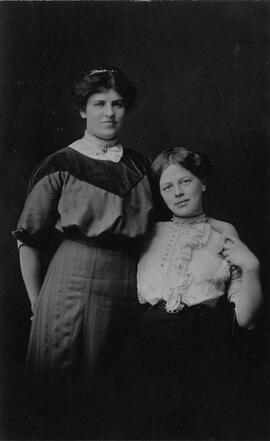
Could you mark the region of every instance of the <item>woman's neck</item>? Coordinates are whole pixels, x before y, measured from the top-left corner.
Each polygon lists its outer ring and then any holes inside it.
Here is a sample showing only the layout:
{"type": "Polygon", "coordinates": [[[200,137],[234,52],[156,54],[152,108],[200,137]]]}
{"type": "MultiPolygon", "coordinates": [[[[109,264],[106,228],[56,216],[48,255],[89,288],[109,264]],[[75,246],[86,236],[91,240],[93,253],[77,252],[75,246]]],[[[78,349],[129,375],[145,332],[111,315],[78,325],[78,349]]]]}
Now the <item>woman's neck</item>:
{"type": "Polygon", "coordinates": [[[70,147],[82,154],[88,157],[101,160],[106,160],[114,162],[119,162],[123,155],[123,149],[122,145],[116,143],[116,139],[108,140],[100,139],[92,135],[85,131],[84,136],[79,140],[70,145],[70,147]]]}
{"type": "Polygon", "coordinates": [[[98,149],[102,150],[107,147],[111,147],[115,146],[117,142],[117,138],[109,139],[110,140],[99,138],[91,134],[86,130],[85,129],[84,138],[89,144],[89,147],[94,147],[98,149]]]}
{"type": "Polygon", "coordinates": [[[204,212],[200,212],[191,216],[186,216],[184,217],[178,216],[174,214],[171,220],[175,223],[177,224],[190,223],[190,224],[203,222],[207,222],[207,218],[205,213],[204,212]]]}

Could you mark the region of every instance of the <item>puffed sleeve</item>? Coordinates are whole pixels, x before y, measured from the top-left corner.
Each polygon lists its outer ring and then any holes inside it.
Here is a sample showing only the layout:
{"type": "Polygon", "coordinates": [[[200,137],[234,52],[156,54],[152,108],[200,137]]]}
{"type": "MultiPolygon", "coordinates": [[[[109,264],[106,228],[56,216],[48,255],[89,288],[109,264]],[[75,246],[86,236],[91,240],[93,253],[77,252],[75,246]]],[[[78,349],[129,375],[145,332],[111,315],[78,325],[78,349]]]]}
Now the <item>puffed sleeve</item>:
{"type": "Polygon", "coordinates": [[[12,233],[15,238],[21,242],[33,247],[44,247],[54,229],[56,223],[59,217],[58,209],[58,204],[62,188],[62,172],[53,167],[51,161],[47,159],[41,164],[37,166],[32,175],[28,188],[26,201],[16,229],[12,233]]]}

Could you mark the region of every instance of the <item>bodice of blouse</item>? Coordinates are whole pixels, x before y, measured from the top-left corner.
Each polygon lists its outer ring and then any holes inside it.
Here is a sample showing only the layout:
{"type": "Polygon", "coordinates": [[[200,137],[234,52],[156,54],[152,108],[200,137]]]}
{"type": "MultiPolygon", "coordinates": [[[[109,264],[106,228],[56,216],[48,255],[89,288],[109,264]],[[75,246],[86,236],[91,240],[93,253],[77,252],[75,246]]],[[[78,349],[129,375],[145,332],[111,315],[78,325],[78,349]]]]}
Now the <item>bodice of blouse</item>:
{"type": "Polygon", "coordinates": [[[118,162],[94,159],[86,156],[70,147],[67,147],[51,155],[36,168],[30,181],[27,198],[16,230],[13,234],[15,238],[31,246],[39,247],[45,245],[51,232],[56,228],[67,235],[71,233],[80,235],[87,238],[100,238],[107,235],[135,239],[145,234],[148,229],[153,206],[150,181],[150,164],[147,158],[132,150],[124,148],[122,159],[118,162]]]}
{"type": "Polygon", "coordinates": [[[218,254],[219,233],[212,229],[207,221],[201,222],[176,224],[172,222],[161,222],[156,224],[152,237],[149,241],[139,262],[137,275],[138,287],[138,296],[141,303],[149,303],[153,305],[161,300],[165,301],[166,311],[171,312],[179,312],[185,305],[190,306],[205,302],[215,304],[218,298],[225,294],[226,289],[229,284],[228,295],[229,300],[237,303],[241,290],[241,281],[240,272],[232,269],[226,260],[218,254]]]}

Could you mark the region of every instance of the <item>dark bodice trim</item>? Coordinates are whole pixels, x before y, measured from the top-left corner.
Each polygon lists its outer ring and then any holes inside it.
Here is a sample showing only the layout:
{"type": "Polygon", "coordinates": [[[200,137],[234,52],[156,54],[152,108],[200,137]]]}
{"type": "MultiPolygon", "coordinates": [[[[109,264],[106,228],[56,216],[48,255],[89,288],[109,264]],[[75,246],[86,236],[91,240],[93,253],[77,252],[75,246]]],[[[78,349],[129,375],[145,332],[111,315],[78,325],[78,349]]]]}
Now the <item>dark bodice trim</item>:
{"type": "Polygon", "coordinates": [[[78,179],[121,197],[123,197],[131,191],[146,174],[150,175],[150,161],[143,155],[128,148],[124,148],[124,155],[120,162],[116,163],[109,161],[103,161],[94,159],[86,156],[69,147],[65,147],[57,152],[52,154],[36,167],[32,176],[28,189],[28,194],[32,189],[44,176],[58,172],[67,172],[78,179]]]}

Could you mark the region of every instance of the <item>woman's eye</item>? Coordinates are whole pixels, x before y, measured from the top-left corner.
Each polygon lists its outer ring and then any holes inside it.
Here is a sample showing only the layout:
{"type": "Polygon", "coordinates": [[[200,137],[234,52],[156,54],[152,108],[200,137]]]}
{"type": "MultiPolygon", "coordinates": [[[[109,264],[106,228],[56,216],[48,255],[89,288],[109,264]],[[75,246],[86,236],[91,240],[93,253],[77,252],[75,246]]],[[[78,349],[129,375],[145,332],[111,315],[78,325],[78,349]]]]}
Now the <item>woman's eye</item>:
{"type": "Polygon", "coordinates": [[[118,108],[123,108],[124,106],[124,102],[120,101],[118,102],[117,102],[113,105],[118,108]]]}
{"type": "Polygon", "coordinates": [[[95,107],[103,107],[104,105],[104,103],[102,102],[97,102],[99,103],[95,103],[95,107]]]}
{"type": "Polygon", "coordinates": [[[163,187],[162,191],[169,191],[171,188],[171,186],[165,186],[167,187],[163,187]]]}
{"type": "Polygon", "coordinates": [[[191,182],[191,179],[186,179],[181,182],[183,184],[187,184],[191,182]]]}

